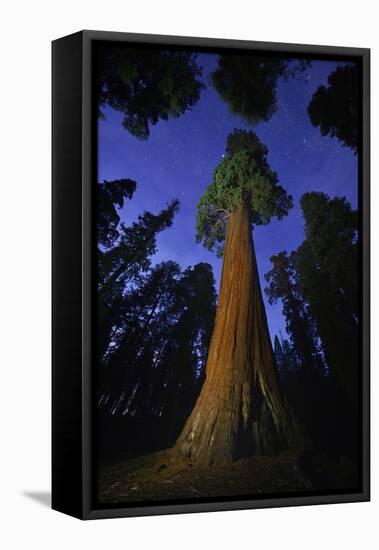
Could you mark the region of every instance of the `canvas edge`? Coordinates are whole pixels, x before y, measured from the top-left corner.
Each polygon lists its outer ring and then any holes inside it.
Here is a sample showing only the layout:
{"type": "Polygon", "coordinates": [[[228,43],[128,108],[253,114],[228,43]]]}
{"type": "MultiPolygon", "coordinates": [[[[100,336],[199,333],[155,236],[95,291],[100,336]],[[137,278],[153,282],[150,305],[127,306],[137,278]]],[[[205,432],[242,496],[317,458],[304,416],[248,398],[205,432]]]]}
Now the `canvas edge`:
{"type": "Polygon", "coordinates": [[[82,194],[83,200],[82,221],[82,270],[82,303],[83,317],[82,332],[83,342],[81,380],[83,385],[81,409],[82,437],[82,511],[81,515],[71,514],[82,519],[94,519],[202,512],[253,509],[275,507],[329,504],[370,501],[370,405],[369,401],[370,383],[369,369],[370,361],[370,339],[369,328],[370,322],[369,299],[370,270],[369,265],[370,249],[369,204],[370,152],[370,49],[363,48],[276,43],[207,38],[184,37],[84,30],[80,32],[83,41],[82,150],[82,194]],[[363,250],[363,394],[364,398],[363,403],[363,491],[340,495],[334,494],[319,496],[301,496],[220,502],[156,505],[104,508],[93,506],[92,481],[93,477],[91,451],[92,447],[92,424],[90,388],[92,383],[91,370],[91,270],[92,262],[90,251],[92,239],[91,208],[91,185],[93,168],[92,135],[92,116],[91,97],[92,75],[91,69],[92,43],[96,41],[118,41],[151,44],[161,44],[177,46],[249,49],[250,48],[286,53],[318,55],[353,56],[362,58],[363,66],[363,170],[362,178],[363,186],[363,236],[362,240],[363,250]]]}
{"type": "Polygon", "coordinates": [[[81,116],[82,106],[82,33],[76,33],[65,39],[52,42],[52,321],[52,433],[51,464],[52,508],[76,517],[83,517],[82,500],[82,413],[81,409],[82,389],[82,303],[82,238],[81,234],[82,220],[81,176],[82,154],[80,145],[83,128],[81,116]]]}

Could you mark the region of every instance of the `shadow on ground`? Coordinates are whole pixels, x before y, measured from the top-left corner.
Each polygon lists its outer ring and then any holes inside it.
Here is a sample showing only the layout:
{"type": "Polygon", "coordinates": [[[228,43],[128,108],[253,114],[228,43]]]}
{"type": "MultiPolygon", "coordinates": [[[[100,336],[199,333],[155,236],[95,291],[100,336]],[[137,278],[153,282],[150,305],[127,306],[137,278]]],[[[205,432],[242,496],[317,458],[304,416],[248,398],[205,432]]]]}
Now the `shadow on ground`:
{"type": "Polygon", "coordinates": [[[26,497],[31,499],[43,506],[50,507],[51,505],[51,493],[46,491],[25,491],[21,494],[26,497]]]}

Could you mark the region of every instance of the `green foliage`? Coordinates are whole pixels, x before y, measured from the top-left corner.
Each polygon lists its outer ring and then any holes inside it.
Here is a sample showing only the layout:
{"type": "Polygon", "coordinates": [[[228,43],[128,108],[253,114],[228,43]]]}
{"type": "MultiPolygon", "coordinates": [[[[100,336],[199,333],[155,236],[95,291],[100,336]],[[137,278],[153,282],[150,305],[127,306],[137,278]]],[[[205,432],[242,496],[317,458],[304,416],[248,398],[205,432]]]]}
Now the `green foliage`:
{"type": "Polygon", "coordinates": [[[251,222],[255,225],[267,224],[273,216],[280,219],[287,214],[292,205],[292,199],[278,182],[277,174],[271,170],[267,160],[268,149],[261,142],[255,133],[241,130],[235,130],[228,138],[226,150],[227,155],[223,158],[213,173],[213,181],[207,188],[198,205],[196,230],[197,230],[196,242],[202,242],[207,249],[212,250],[216,249],[217,255],[222,255],[223,248],[222,244],[226,235],[226,222],[230,214],[237,208],[242,205],[248,206],[251,214],[251,222]]]}
{"type": "Polygon", "coordinates": [[[136,182],[129,179],[120,179],[109,182],[104,180],[103,184],[98,184],[96,187],[97,196],[96,200],[97,206],[97,235],[98,243],[104,246],[110,246],[119,236],[117,229],[120,219],[116,207],[122,208],[126,199],[131,199],[136,189],[136,182]]]}
{"type": "Polygon", "coordinates": [[[226,102],[233,113],[238,115],[245,121],[253,126],[262,121],[268,121],[277,109],[277,101],[276,90],[277,82],[280,77],[287,78],[304,70],[308,63],[301,61],[295,62],[290,59],[258,55],[240,54],[233,54],[220,55],[218,61],[218,67],[211,75],[213,85],[222,98],[226,102]]]}
{"type": "Polygon", "coordinates": [[[335,137],[344,145],[352,149],[356,154],[358,147],[359,115],[359,75],[357,65],[350,64],[338,66],[328,77],[328,86],[320,86],[313,95],[312,99],[308,107],[308,113],[313,126],[319,126],[321,135],[335,137]]]}
{"type": "Polygon", "coordinates": [[[149,137],[151,126],[157,123],[160,119],[167,120],[171,117],[176,118],[183,114],[198,101],[201,91],[204,86],[200,80],[201,70],[196,63],[196,54],[182,51],[162,51],[155,49],[112,46],[108,44],[99,48],[97,54],[97,88],[99,115],[101,116],[101,108],[107,105],[124,115],[123,126],[136,137],[144,140],[149,137]]]}

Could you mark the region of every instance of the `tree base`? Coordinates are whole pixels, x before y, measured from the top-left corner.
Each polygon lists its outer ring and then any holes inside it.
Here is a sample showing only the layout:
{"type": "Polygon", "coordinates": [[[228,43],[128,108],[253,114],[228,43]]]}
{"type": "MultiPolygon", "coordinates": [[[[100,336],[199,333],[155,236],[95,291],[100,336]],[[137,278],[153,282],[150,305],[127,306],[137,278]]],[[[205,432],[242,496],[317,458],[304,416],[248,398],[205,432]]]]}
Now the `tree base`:
{"type": "Polygon", "coordinates": [[[260,454],[277,454],[281,449],[310,447],[303,429],[293,415],[287,401],[282,393],[277,373],[259,280],[252,235],[249,209],[242,205],[231,214],[228,224],[219,296],[214,327],[208,353],[206,368],[206,378],[193,410],[176,443],[176,447],[184,456],[200,466],[221,465],[231,464],[242,457],[260,454]]]}
{"type": "Polygon", "coordinates": [[[199,467],[173,449],[169,449],[101,470],[99,485],[99,501],[104,504],[115,503],[187,499],[261,495],[273,493],[308,490],[312,488],[312,483],[299,467],[299,455],[287,453],[276,457],[253,457],[241,459],[233,464],[221,466],[199,467]]]}

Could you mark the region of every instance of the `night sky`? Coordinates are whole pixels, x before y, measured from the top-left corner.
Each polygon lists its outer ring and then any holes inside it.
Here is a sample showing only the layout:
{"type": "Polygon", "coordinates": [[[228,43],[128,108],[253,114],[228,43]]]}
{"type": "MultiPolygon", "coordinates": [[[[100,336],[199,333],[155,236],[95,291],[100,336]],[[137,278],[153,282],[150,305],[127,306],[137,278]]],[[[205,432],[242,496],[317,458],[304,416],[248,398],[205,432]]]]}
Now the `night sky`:
{"type": "MultiPolygon", "coordinates": [[[[213,54],[200,54],[197,62],[203,66],[203,77],[207,86],[196,105],[179,118],[160,122],[152,128],[148,141],[139,141],[121,126],[122,114],[107,108],[102,109],[106,120],[99,120],[98,159],[98,181],[130,178],[137,182],[136,192],[120,214],[122,221],[129,225],[144,209],[156,213],[164,208],[171,199],[178,198],[181,204],[179,213],[175,217],[172,227],[160,233],[157,241],[158,250],[152,261],[176,260],[183,268],[201,262],[209,262],[213,267],[218,292],[222,261],[195,241],[196,206],[207,185],[212,181],[212,173],[224,153],[227,136],[235,128],[252,129],[238,117],[230,113],[227,106],[211,86],[209,74],[216,66],[217,56],[213,54]]],[[[262,291],[265,285],[264,274],[271,269],[270,256],[282,250],[291,251],[303,241],[303,221],[299,204],[300,196],[307,191],[322,191],[332,196],[344,196],[356,209],[358,188],[357,158],[350,149],[342,146],[336,139],[321,136],[318,128],[313,128],[307,114],[307,107],[312,95],[320,84],[325,84],[328,76],[338,63],[327,61],[314,61],[302,76],[286,81],[280,80],[277,91],[278,110],[269,122],[258,124],[254,129],[261,140],[269,149],[269,164],[278,174],[280,183],[294,198],[294,207],[287,217],[280,221],[274,219],[267,225],[254,228],[254,237],[262,291]]],[[[280,302],[275,306],[269,305],[265,297],[266,309],[271,337],[280,332],[285,336],[285,321],[282,315],[280,302]]]]}

